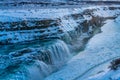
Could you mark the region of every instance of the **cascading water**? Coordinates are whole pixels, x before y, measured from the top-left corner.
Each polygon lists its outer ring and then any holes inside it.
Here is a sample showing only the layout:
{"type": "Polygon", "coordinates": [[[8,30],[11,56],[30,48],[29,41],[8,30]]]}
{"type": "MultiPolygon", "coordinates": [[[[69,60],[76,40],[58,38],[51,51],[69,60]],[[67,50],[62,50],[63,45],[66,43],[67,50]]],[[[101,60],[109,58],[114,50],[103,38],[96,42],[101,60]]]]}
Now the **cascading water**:
{"type": "Polygon", "coordinates": [[[49,75],[51,72],[55,71],[60,68],[60,67],[66,63],[70,57],[71,55],[69,51],[68,47],[63,41],[59,40],[55,40],[51,41],[47,43],[41,45],[41,43],[38,48],[38,45],[32,48],[26,48],[18,51],[12,52],[8,55],[2,55],[1,62],[2,63],[0,69],[1,67],[0,71],[2,76],[0,76],[0,79],[2,80],[3,77],[6,76],[6,79],[4,78],[6,80],[14,79],[19,80],[41,80],[45,77],[49,75]],[[9,57],[6,61],[4,56],[9,57]],[[3,72],[9,73],[9,75],[7,75],[4,73],[3,72]],[[10,70],[12,66],[13,71],[11,70],[10,72],[10,70]],[[2,67],[3,65],[4,67],[4,68],[2,67]],[[5,65],[4,63],[5,61],[5,65]],[[18,74],[19,72],[19,76],[18,74]]]}
{"type": "Polygon", "coordinates": [[[45,77],[49,75],[52,71],[53,69],[48,65],[41,61],[35,61],[35,63],[31,66],[27,68],[29,76],[29,79],[27,80],[43,80],[44,78],[45,77]]]}
{"type": "Polygon", "coordinates": [[[51,56],[51,58],[52,64],[56,66],[57,67],[62,66],[62,64],[64,64],[70,56],[70,54],[69,50],[67,46],[63,41],[59,41],[59,42],[54,45],[51,46],[51,48],[50,46],[48,50],[51,56]]]}

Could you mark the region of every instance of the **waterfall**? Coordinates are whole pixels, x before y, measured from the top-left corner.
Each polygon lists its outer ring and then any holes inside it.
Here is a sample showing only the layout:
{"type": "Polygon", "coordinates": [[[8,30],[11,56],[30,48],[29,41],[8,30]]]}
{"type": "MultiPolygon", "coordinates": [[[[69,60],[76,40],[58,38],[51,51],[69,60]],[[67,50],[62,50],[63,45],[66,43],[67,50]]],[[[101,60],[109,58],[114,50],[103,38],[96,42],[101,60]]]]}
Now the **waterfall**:
{"type": "Polygon", "coordinates": [[[57,43],[49,47],[48,50],[50,53],[52,64],[53,65],[55,65],[57,67],[62,66],[62,64],[63,64],[67,61],[70,56],[70,53],[68,47],[64,42],[59,40],[57,43]]]}
{"type": "Polygon", "coordinates": [[[36,61],[32,66],[28,67],[28,69],[29,79],[27,80],[42,80],[52,72],[52,70],[49,65],[48,65],[41,61],[36,61]]]}
{"type": "MultiPolygon", "coordinates": [[[[5,76],[6,76],[6,79],[6,80],[13,79],[13,75],[14,77],[14,79],[21,80],[43,80],[43,78],[44,78],[54,71],[56,71],[58,69],[67,62],[71,55],[69,51],[69,49],[65,42],[64,42],[60,40],[53,40],[49,42],[36,47],[30,48],[30,47],[28,48],[24,48],[24,49],[9,53],[9,55],[4,55],[0,57],[2,57],[0,61],[1,64],[2,62],[1,66],[4,66],[4,70],[3,67],[0,67],[1,72],[0,75],[2,75],[4,74],[2,73],[5,72],[10,74],[8,75],[4,75],[5,76]],[[4,57],[4,56],[9,57],[6,61],[4,57]],[[20,73],[19,75],[17,74],[20,73]],[[9,76],[9,79],[7,79],[8,78],[9,76]],[[10,71],[11,69],[11,73],[10,71]]],[[[2,79],[2,77],[4,76],[1,76],[0,79],[2,79]]]]}
{"type": "Polygon", "coordinates": [[[32,71],[29,73],[32,73],[31,75],[33,75],[33,71],[36,73],[37,72],[38,72],[35,78],[38,78],[36,79],[31,79],[34,80],[40,80],[47,76],[53,71],[57,70],[58,69],[67,62],[71,55],[69,51],[69,49],[67,45],[62,41],[61,40],[57,40],[55,43],[47,47],[47,49],[42,48],[42,50],[38,48],[37,50],[41,53],[38,54],[42,54],[38,56],[38,57],[40,61],[37,61],[37,64],[33,66],[32,64],[33,67],[30,69],[32,71]],[[36,77],[38,76],[39,73],[39,77],[36,77]]]}

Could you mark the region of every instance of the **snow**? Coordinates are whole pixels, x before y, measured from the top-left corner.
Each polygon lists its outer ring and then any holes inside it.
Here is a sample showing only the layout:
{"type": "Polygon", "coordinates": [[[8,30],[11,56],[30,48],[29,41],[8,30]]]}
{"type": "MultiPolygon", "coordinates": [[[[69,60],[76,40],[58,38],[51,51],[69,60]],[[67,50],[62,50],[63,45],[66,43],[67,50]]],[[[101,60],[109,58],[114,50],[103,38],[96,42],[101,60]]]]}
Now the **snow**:
{"type": "MultiPolygon", "coordinates": [[[[49,34],[49,35],[45,37],[51,37],[53,33],[54,34],[55,32],[56,35],[53,36],[58,36],[58,37],[62,35],[62,34],[57,35],[56,32],[57,34],[58,32],[58,28],[54,27],[50,28],[52,27],[47,27],[49,28],[46,28],[45,32],[41,33],[40,34],[39,29],[31,30],[15,31],[0,31],[0,34],[4,36],[2,36],[0,37],[0,41],[5,41],[3,40],[11,39],[10,42],[10,43],[14,43],[26,41],[30,41],[34,40],[36,36],[40,36],[49,34]],[[49,32],[46,30],[51,30],[49,32]],[[52,32],[51,33],[51,31],[52,31],[52,32]],[[37,32],[37,33],[36,34],[36,32],[37,32]]],[[[43,28],[43,30],[44,30],[44,29],[43,28]]]]}
{"type": "MultiPolygon", "coordinates": [[[[120,44],[119,46],[120,42],[119,43],[120,39],[120,32],[119,34],[120,30],[120,23],[118,23],[112,20],[108,20],[110,21],[107,21],[105,25],[102,28],[102,33],[98,34],[91,39],[90,40],[88,43],[86,48],[85,51],[79,53],[77,56],[73,57],[71,61],[64,67],[59,71],[46,78],[45,80],[78,80],[76,79],[81,80],[81,77],[85,75],[87,71],[91,70],[92,69],[97,66],[97,65],[102,64],[107,61],[112,61],[110,60],[117,58],[115,57],[120,57],[119,54],[120,56],[120,44]]],[[[102,80],[106,80],[104,79],[99,79],[102,80]]]]}
{"type": "MultiPolygon", "coordinates": [[[[50,8],[42,9],[10,9],[0,10],[0,22],[5,22],[21,20],[37,19],[50,19],[61,18],[65,16],[66,15],[74,14],[76,13],[80,13],[87,9],[98,9],[92,13],[99,16],[108,17],[120,14],[120,10],[119,9],[117,10],[109,10],[108,7],[110,6],[106,6],[102,7],[104,6],[100,6],[92,7],[91,6],[89,7],[73,8],[62,8],[58,9],[56,8],[48,9],[50,8]],[[107,8],[106,9],[106,10],[103,9],[107,8]]],[[[84,15],[85,19],[89,19],[87,20],[91,19],[91,17],[86,15],[85,17],[84,15]]],[[[113,6],[116,7],[120,7],[120,6],[113,6]]]]}
{"type": "Polygon", "coordinates": [[[79,26],[78,25],[75,20],[71,18],[66,20],[67,19],[62,18],[61,25],[60,27],[63,31],[68,32],[66,31],[71,31],[75,29],[75,27],[79,26]]]}
{"type": "MultiPolygon", "coordinates": [[[[48,27],[53,29],[50,30],[50,32],[47,32],[47,28],[46,28],[44,33],[35,33],[35,31],[40,31],[38,30],[29,30],[13,31],[0,31],[0,34],[3,36],[0,36],[0,40],[3,41],[8,39],[12,39],[11,42],[16,43],[16,42],[27,41],[34,40],[34,38],[32,37],[44,35],[50,34],[49,35],[48,37],[60,37],[61,35],[62,34],[57,34],[58,29],[62,30],[62,31],[66,32],[70,31],[75,30],[75,27],[78,27],[79,23],[80,23],[85,20],[90,20],[92,17],[89,15],[88,15],[83,14],[81,13],[85,11],[83,10],[90,9],[90,10],[95,9],[94,13],[93,11],[93,15],[103,17],[112,17],[117,15],[120,14],[120,10],[110,10],[109,11],[108,6],[96,6],[90,7],[92,6],[88,7],[74,8],[69,9],[71,8],[64,8],[56,9],[58,8],[48,9],[50,8],[46,9],[16,9],[0,10],[0,20],[1,24],[3,23],[12,22],[16,22],[26,20],[24,21],[31,20],[45,20],[43,19],[47,20],[51,19],[50,20],[54,19],[52,20],[60,19],[61,21],[59,26],[57,26],[57,30],[55,27],[48,27]],[[73,14],[81,14],[83,15],[83,18],[76,20],[72,19],[74,18],[70,16],[73,14]],[[24,32],[24,34],[22,34],[19,32],[24,32]],[[56,35],[51,35],[55,33],[56,33],[56,35]],[[18,39],[15,39],[16,38],[18,39]]],[[[11,28],[10,24],[5,24],[4,26],[3,24],[4,28],[6,28],[10,29],[11,28]]],[[[26,25],[31,26],[35,25],[36,24],[29,23],[29,24],[26,25]]],[[[118,6],[113,6],[116,7],[120,7],[118,6]]],[[[2,26],[1,27],[3,28],[2,26]]]]}
{"type": "MultiPolygon", "coordinates": [[[[119,69],[115,71],[111,70],[104,72],[103,72],[99,74],[95,74],[95,76],[88,77],[86,80],[104,80],[102,79],[106,80],[110,80],[108,79],[115,80],[119,80],[120,78],[120,69],[119,69]]],[[[108,29],[110,30],[106,33],[114,33],[117,32],[118,33],[120,28],[119,29],[119,25],[117,28],[114,28],[114,26],[108,29]],[[116,31],[114,31],[114,30],[115,30],[116,31]],[[112,32],[112,31],[113,31],[113,32],[112,32]]],[[[119,24],[120,18],[120,16],[114,21],[119,24]]],[[[107,29],[107,27],[103,29],[103,30],[107,29]]],[[[116,35],[118,36],[120,35],[116,35]]],[[[111,26],[112,26],[112,25],[111,24],[111,26]]],[[[116,24],[116,26],[117,26],[117,25],[116,24]]],[[[114,41],[114,38],[113,39],[114,41]]],[[[106,44],[105,43],[105,45],[106,45],[106,44]]],[[[115,45],[114,44],[114,46],[115,46],[115,45]]],[[[111,49],[112,49],[112,48],[111,47],[111,49]]]]}
{"type": "Polygon", "coordinates": [[[115,20],[115,22],[120,23],[120,16],[118,16],[115,20]]]}
{"type": "Polygon", "coordinates": [[[120,14],[120,10],[119,9],[117,10],[109,10],[107,7],[106,10],[105,9],[104,11],[105,7],[101,8],[98,9],[98,10],[93,13],[96,14],[99,16],[107,17],[116,16],[120,14]],[[100,10],[99,11],[99,9],[100,9],[100,10]]]}
{"type": "Polygon", "coordinates": [[[82,11],[79,7],[76,11],[76,9],[66,9],[68,8],[64,9],[60,8],[62,9],[32,9],[34,10],[26,9],[22,10],[18,9],[18,10],[13,9],[5,10],[0,10],[0,22],[8,22],[12,20],[12,21],[16,21],[21,19],[22,20],[37,19],[41,20],[42,19],[51,19],[60,18],[66,15],[68,15],[81,12],[82,11]]]}
{"type": "Polygon", "coordinates": [[[86,79],[87,80],[111,80],[109,79],[114,80],[120,80],[120,69],[116,71],[110,70],[109,71],[98,74],[97,74],[94,76],[92,76],[86,79]]]}
{"type": "MultiPolygon", "coordinates": [[[[40,33],[39,30],[28,30],[12,31],[0,31],[0,33],[2,36],[0,38],[1,41],[4,41],[8,39],[13,39],[9,41],[11,42],[9,43],[15,43],[19,42],[26,41],[34,40],[35,36],[48,35],[50,35],[47,37],[59,37],[62,35],[58,33],[58,30],[61,29],[66,32],[67,31],[74,30],[75,28],[78,24],[76,24],[76,20],[75,22],[71,17],[69,20],[65,20],[64,17],[65,16],[77,13],[81,13],[83,10],[80,8],[76,8],[78,9],[35,9],[31,10],[27,9],[21,10],[20,9],[16,10],[12,9],[6,10],[0,10],[0,22],[2,23],[13,22],[17,22],[25,20],[25,21],[30,20],[40,21],[41,20],[50,20],[48,19],[52,20],[52,19],[54,20],[58,18],[62,20],[61,24],[60,26],[54,26],[56,27],[47,26],[50,28],[45,28],[44,33],[40,33]],[[46,31],[49,30],[50,30],[50,32],[46,31]],[[37,33],[34,32],[37,31],[37,33]],[[54,34],[56,35],[51,35],[54,34]],[[57,29],[55,28],[57,27],[57,29]],[[22,31],[22,35],[21,33],[22,31]]],[[[4,25],[3,24],[4,28],[8,28],[9,30],[11,27],[9,23],[8,25],[4,25]]],[[[26,25],[30,26],[35,25],[30,22],[26,25]]]]}

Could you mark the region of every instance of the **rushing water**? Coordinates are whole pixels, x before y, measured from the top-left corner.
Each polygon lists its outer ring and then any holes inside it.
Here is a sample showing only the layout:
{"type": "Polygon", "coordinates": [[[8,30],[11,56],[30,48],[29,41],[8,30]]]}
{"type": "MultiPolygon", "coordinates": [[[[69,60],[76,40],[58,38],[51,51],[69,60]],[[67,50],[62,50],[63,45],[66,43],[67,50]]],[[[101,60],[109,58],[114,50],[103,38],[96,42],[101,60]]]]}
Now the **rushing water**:
{"type": "Polygon", "coordinates": [[[0,75],[0,80],[9,80],[13,79],[18,80],[40,80],[47,76],[52,72],[58,69],[67,62],[71,55],[68,47],[63,41],[59,40],[52,40],[50,41],[37,42],[37,41],[30,44],[18,45],[11,45],[3,46],[1,52],[2,53],[0,57],[1,57],[0,62],[1,63],[0,68],[1,72],[0,70],[1,77],[0,75]],[[12,49],[11,50],[7,51],[8,49],[12,49]],[[10,52],[13,51],[15,52],[10,52]]]}

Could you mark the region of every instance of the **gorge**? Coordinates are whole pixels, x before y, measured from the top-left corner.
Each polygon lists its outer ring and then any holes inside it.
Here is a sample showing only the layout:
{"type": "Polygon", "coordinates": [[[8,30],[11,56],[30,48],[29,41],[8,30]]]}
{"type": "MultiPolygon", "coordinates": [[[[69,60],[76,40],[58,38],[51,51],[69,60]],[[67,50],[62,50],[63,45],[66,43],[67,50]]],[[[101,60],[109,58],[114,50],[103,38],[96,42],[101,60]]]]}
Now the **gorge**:
{"type": "Polygon", "coordinates": [[[100,6],[88,6],[76,8],[61,8],[59,9],[55,8],[51,9],[49,8],[45,9],[39,8],[41,9],[10,9],[0,10],[0,49],[1,47],[0,54],[0,80],[87,80],[86,78],[88,78],[88,80],[97,80],[99,79],[89,79],[92,73],[88,74],[87,74],[86,70],[88,70],[101,63],[101,65],[104,61],[109,60],[108,62],[112,60],[112,58],[120,56],[119,55],[119,47],[120,49],[119,43],[120,37],[119,39],[120,11],[120,7],[119,5],[115,5],[109,6],[102,5],[100,6]],[[114,52],[110,51],[113,50],[114,52]]]}

